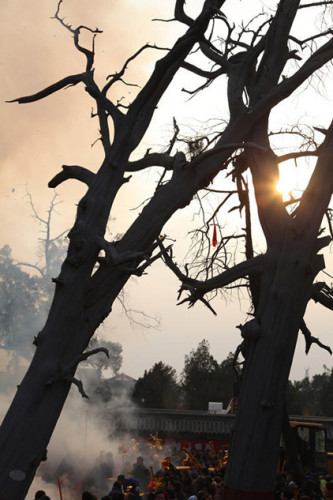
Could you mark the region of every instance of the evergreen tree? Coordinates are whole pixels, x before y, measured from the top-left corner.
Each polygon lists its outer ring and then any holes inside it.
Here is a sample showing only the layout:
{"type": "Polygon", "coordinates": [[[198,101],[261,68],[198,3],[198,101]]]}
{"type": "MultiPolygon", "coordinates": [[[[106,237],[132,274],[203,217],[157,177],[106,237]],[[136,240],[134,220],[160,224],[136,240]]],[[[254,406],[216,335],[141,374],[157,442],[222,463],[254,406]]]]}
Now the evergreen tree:
{"type": "Polygon", "coordinates": [[[183,372],[181,374],[181,383],[185,396],[185,405],[187,409],[198,410],[207,410],[209,401],[221,401],[221,368],[218,363],[210,353],[210,347],[208,341],[204,339],[198,345],[197,349],[193,349],[190,354],[185,356],[185,363],[183,372]]]}
{"type": "Polygon", "coordinates": [[[150,408],[176,408],[179,400],[179,389],[176,378],[176,371],[171,366],[167,365],[160,361],[160,362],[154,364],[152,368],[149,371],[145,370],[143,377],[138,379],[134,388],[133,396],[133,400],[138,406],[150,408]]]}

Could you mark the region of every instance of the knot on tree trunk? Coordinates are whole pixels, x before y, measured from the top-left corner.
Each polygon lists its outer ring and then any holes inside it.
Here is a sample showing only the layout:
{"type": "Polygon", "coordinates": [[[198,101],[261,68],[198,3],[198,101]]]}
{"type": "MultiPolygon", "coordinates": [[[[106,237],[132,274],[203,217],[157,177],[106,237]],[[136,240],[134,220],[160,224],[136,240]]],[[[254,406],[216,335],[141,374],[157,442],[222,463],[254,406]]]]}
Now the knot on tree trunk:
{"type": "Polygon", "coordinates": [[[259,322],[256,318],[254,318],[249,321],[243,325],[240,326],[241,332],[241,336],[246,340],[257,341],[259,338],[261,334],[261,326],[259,322]]]}

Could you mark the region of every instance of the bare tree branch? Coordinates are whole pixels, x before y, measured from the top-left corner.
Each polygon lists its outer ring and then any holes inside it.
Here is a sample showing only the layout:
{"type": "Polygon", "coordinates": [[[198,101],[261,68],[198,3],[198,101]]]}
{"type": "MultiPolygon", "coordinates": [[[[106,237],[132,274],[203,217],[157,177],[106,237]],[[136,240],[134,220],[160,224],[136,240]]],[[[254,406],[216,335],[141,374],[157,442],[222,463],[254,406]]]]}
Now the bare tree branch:
{"type": "Polygon", "coordinates": [[[173,260],[172,255],[166,251],[166,249],[160,240],[158,243],[163,253],[163,258],[166,264],[185,286],[200,290],[206,293],[218,288],[221,288],[233,282],[246,277],[250,273],[255,273],[253,272],[262,273],[265,257],[264,255],[260,255],[236,265],[217,276],[205,281],[201,281],[193,279],[182,273],[177,265],[173,260]]]}
{"type": "Polygon", "coordinates": [[[296,151],[298,152],[293,152],[289,153],[279,156],[276,157],[277,162],[280,163],[287,161],[291,159],[296,159],[304,157],[307,157],[311,156],[316,157],[319,155],[319,151],[296,151]]]}
{"type": "Polygon", "coordinates": [[[328,286],[325,282],[318,282],[313,285],[313,289],[312,298],[314,301],[319,303],[328,309],[332,310],[333,312],[333,288],[328,286]]]}
{"type": "Polygon", "coordinates": [[[143,46],[130,57],[126,60],[122,68],[119,73],[116,73],[108,76],[109,82],[103,87],[102,91],[103,95],[106,95],[107,91],[111,88],[112,85],[118,81],[123,81],[122,78],[127,68],[129,63],[135,59],[145,50],[149,48],[155,49],[158,50],[168,51],[170,49],[166,48],[159,47],[148,43],[143,46]]]}
{"type": "Polygon", "coordinates": [[[308,354],[312,344],[316,344],[317,345],[323,349],[326,350],[332,355],[332,351],[330,347],[325,345],[321,343],[319,339],[312,336],[310,331],[307,327],[304,320],[302,320],[300,328],[304,336],[305,340],[305,353],[308,354]]]}
{"type": "Polygon", "coordinates": [[[146,168],[154,166],[158,167],[159,166],[164,168],[167,170],[172,170],[173,166],[173,157],[166,153],[151,153],[138,160],[128,162],[126,169],[127,172],[134,172],[142,170],[146,168]]]}
{"type": "Polygon", "coordinates": [[[87,60],[86,69],[87,72],[91,71],[93,66],[94,60],[94,46],[95,36],[100,33],[103,33],[99,29],[92,30],[91,28],[81,25],[76,28],[72,28],[72,26],[64,22],[64,18],[60,18],[59,14],[60,10],[60,6],[63,2],[63,0],[59,0],[56,13],[54,19],[59,20],[60,24],[73,34],[74,44],[78,51],[79,51],[85,55],[87,60]],[[81,46],[79,42],[80,32],[83,29],[90,32],[93,34],[92,46],[92,50],[86,49],[85,47],[81,46]]]}
{"type": "Polygon", "coordinates": [[[79,392],[83,398],[85,398],[90,399],[84,390],[82,381],[81,381],[74,377],[69,376],[65,376],[64,375],[63,380],[68,381],[73,384],[78,388],[79,392]]]}
{"type": "Polygon", "coordinates": [[[194,20],[187,15],[184,10],[184,8],[185,0],[176,0],[174,15],[176,20],[189,26],[191,26],[194,24],[194,20]]]}
{"type": "Polygon", "coordinates": [[[89,170],[81,166],[73,165],[63,165],[62,168],[63,170],[50,180],[47,187],[54,188],[59,185],[63,182],[69,179],[75,179],[80,181],[84,183],[89,187],[95,176],[95,174],[89,170]]]}
{"type": "Polygon", "coordinates": [[[132,144],[133,149],[137,146],[146,130],[156,106],[161,96],[171,81],[176,72],[184,61],[195,43],[202,38],[207,28],[209,23],[223,3],[223,0],[215,0],[213,1],[205,2],[202,11],[194,22],[183,36],[179,38],[177,42],[165,57],[157,62],[154,70],[150,78],[144,87],[132,103],[128,111],[127,118],[133,123],[132,144]]]}
{"type": "Polygon", "coordinates": [[[287,97],[315,72],[333,58],[333,39],[331,39],[311,55],[300,68],[298,71],[289,77],[284,79],[276,86],[270,90],[266,96],[263,96],[256,106],[256,111],[260,114],[266,112],[287,97]]]}
{"type": "Polygon", "coordinates": [[[246,142],[242,143],[227,143],[223,145],[218,145],[211,149],[202,153],[191,162],[191,166],[197,169],[199,165],[208,158],[218,154],[223,151],[229,150],[234,151],[238,149],[254,149],[259,151],[266,152],[267,150],[266,148],[253,142],[246,142]]]}
{"type": "Polygon", "coordinates": [[[87,77],[87,73],[86,72],[78,74],[69,76],[53,84],[46,88],[36,93],[29,96],[22,97],[12,100],[5,102],[12,103],[17,102],[20,104],[22,104],[34,102],[44,98],[56,92],[61,89],[71,86],[77,85],[79,83],[86,83],[87,77]]]}
{"type": "Polygon", "coordinates": [[[213,71],[206,71],[192,64],[185,61],[181,66],[191,72],[198,75],[208,79],[212,80],[223,74],[227,73],[226,72],[225,70],[221,68],[217,70],[213,71]]]}
{"type": "Polygon", "coordinates": [[[301,4],[299,7],[299,9],[311,7],[324,6],[332,5],[333,2],[331,0],[328,0],[324,1],[314,2],[306,4],[301,4]]]}

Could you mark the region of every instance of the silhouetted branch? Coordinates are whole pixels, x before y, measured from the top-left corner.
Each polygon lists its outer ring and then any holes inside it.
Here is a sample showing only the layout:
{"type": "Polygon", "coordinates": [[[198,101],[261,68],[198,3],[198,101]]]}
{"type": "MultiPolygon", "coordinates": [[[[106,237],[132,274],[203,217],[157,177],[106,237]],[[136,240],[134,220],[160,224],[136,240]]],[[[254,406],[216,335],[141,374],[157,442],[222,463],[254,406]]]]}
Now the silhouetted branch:
{"type": "Polygon", "coordinates": [[[201,76],[210,80],[214,79],[221,75],[226,73],[226,71],[225,70],[221,68],[217,70],[213,71],[207,71],[200,68],[192,64],[185,61],[181,66],[185,69],[199,76],[201,76]]]}
{"type": "Polygon", "coordinates": [[[47,187],[54,188],[59,185],[63,182],[69,179],[75,179],[80,181],[84,183],[89,187],[95,176],[95,174],[89,170],[83,167],[75,165],[63,165],[62,168],[63,170],[50,180],[47,187]]]}
{"type": "Polygon", "coordinates": [[[303,4],[298,7],[299,9],[311,7],[323,6],[332,5],[333,3],[331,0],[325,0],[327,1],[322,1],[309,3],[307,4],[303,4]]]}
{"type": "Polygon", "coordinates": [[[326,350],[332,355],[332,351],[330,347],[323,344],[319,341],[319,339],[312,336],[310,331],[307,327],[304,321],[305,320],[302,320],[300,328],[304,336],[305,340],[305,351],[307,355],[313,343],[314,344],[315,344],[322,348],[326,350]]]}
{"type": "Polygon", "coordinates": [[[103,347],[98,347],[100,348],[93,349],[85,352],[80,355],[74,359],[70,365],[70,367],[74,367],[78,365],[80,363],[87,360],[90,356],[97,354],[101,352],[102,352],[109,358],[109,350],[103,347]]]}
{"type": "Polygon", "coordinates": [[[172,170],[173,166],[173,157],[166,153],[151,153],[138,160],[128,162],[126,169],[126,171],[130,172],[134,172],[139,171],[152,166],[165,168],[167,170],[172,170]]]}
{"type": "Polygon", "coordinates": [[[331,39],[322,46],[311,55],[300,68],[299,70],[289,77],[284,79],[279,84],[274,87],[261,99],[256,106],[258,112],[265,112],[273,107],[291,94],[316,71],[332,59],[333,55],[333,39],[331,39]]]}
{"type": "Polygon", "coordinates": [[[34,102],[44,98],[62,89],[67,87],[76,85],[81,82],[85,83],[87,79],[87,72],[84,73],[68,76],[54,84],[51,85],[40,91],[35,94],[28,96],[21,97],[13,100],[7,101],[5,102],[12,103],[17,102],[20,104],[22,104],[34,102]]]}
{"type": "MultiPolygon", "coordinates": [[[[216,14],[219,7],[223,4],[223,0],[205,1],[202,11],[184,35],[179,38],[173,47],[164,58],[157,61],[155,68],[151,76],[143,88],[132,103],[127,113],[127,117],[132,124],[133,122],[132,145],[133,149],[137,146],[148,126],[159,99],[166,89],[174,76],[190,52],[196,42],[202,38],[211,20],[216,14]]],[[[181,10],[184,2],[179,2],[179,6],[181,10]]]]}
{"type": "Polygon", "coordinates": [[[187,15],[184,10],[184,8],[185,0],[176,0],[174,15],[176,20],[180,22],[189,26],[193,25],[194,21],[194,20],[187,15]]]}
{"type": "Polygon", "coordinates": [[[311,156],[316,157],[319,155],[319,151],[299,151],[297,152],[293,152],[289,153],[279,156],[276,157],[276,161],[279,163],[292,159],[294,159],[311,156]]]}
{"type": "Polygon", "coordinates": [[[60,24],[73,34],[74,44],[78,51],[79,51],[85,55],[87,60],[86,69],[87,72],[92,70],[94,59],[95,52],[94,51],[95,47],[94,46],[95,38],[97,34],[102,33],[98,28],[94,29],[94,30],[88,27],[81,25],[76,28],[72,28],[72,26],[64,22],[64,18],[60,18],[59,14],[60,10],[60,6],[64,0],[59,0],[56,13],[54,19],[59,20],[60,24]],[[80,45],[79,41],[80,31],[83,29],[90,32],[93,34],[92,46],[92,50],[87,49],[80,45]]]}
{"type": "Polygon", "coordinates": [[[311,297],[314,301],[319,303],[328,309],[333,310],[333,288],[328,286],[325,282],[318,282],[313,284],[313,288],[312,297],[311,297]]]}
{"type": "Polygon", "coordinates": [[[78,388],[79,392],[83,398],[85,398],[90,399],[84,390],[82,381],[77,379],[77,378],[69,376],[65,376],[64,375],[63,380],[68,381],[75,385],[78,388]]]}
{"type": "MultiPolygon", "coordinates": [[[[110,79],[108,83],[103,87],[102,91],[103,95],[105,95],[112,85],[118,81],[123,81],[121,82],[126,83],[121,79],[124,74],[127,68],[128,64],[136,58],[145,50],[149,48],[155,49],[158,50],[168,51],[169,49],[168,48],[158,47],[158,46],[154,44],[154,45],[147,43],[138,50],[131,56],[126,60],[122,68],[119,73],[116,73],[108,76],[107,79],[110,79]]],[[[134,85],[137,86],[138,88],[138,85],[134,85]]]]}
{"type": "Polygon", "coordinates": [[[230,269],[228,269],[217,276],[205,281],[202,281],[191,278],[181,272],[178,266],[174,261],[172,255],[172,249],[170,248],[168,252],[161,241],[158,241],[158,245],[160,246],[165,264],[169,267],[182,283],[178,293],[178,301],[183,291],[189,292],[189,296],[180,303],[189,302],[189,307],[192,307],[198,299],[203,302],[208,307],[203,298],[205,294],[213,290],[224,287],[235,281],[246,277],[251,273],[261,273],[263,270],[265,255],[260,255],[234,266],[230,269]]]}
{"type": "Polygon", "coordinates": [[[267,148],[252,142],[245,142],[241,143],[228,143],[221,146],[217,146],[209,150],[205,151],[199,155],[191,162],[191,166],[195,168],[203,161],[212,156],[217,155],[221,152],[229,149],[234,151],[238,149],[247,149],[247,148],[256,150],[264,152],[267,152],[267,148]]]}
{"type": "Polygon", "coordinates": [[[312,41],[325,36],[332,34],[333,32],[330,28],[329,30],[326,31],[312,36],[305,39],[301,40],[298,39],[293,36],[288,37],[302,47],[308,42],[312,41]]]}
{"type": "Polygon", "coordinates": [[[143,311],[136,310],[131,308],[127,306],[123,297],[123,294],[119,294],[117,298],[118,302],[120,303],[125,315],[128,319],[130,323],[147,329],[152,328],[157,329],[160,324],[160,320],[159,316],[151,316],[147,314],[143,311]]]}

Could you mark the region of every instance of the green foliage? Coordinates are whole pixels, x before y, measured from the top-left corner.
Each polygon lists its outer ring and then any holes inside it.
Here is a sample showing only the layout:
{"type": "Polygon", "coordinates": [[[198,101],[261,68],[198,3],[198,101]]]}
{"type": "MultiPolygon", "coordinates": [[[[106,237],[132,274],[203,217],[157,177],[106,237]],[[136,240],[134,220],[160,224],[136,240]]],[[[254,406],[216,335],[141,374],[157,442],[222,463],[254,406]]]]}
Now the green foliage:
{"type": "Polygon", "coordinates": [[[134,388],[132,397],[134,402],[140,407],[155,408],[177,408],[179,397],[179,388],[177,384],[176,373],[175,369],[168,365],[166,365],[160,361],[160,362],[154,364],[152,368],[148,371],[145,370],[143,377],[138,379],[134,388]]]}
{"type": "Polygon", "coordinates": [[[33,338],[27,334],[35,331],[36,336],[45,319],[47,308],[48,299],[40,285],[41,278],[35,276],[31,276],[22,270],[12,257],[10,245],[6,245],[0,249],[0,347],[18,354],[23,357],[29,359],[33,353],[32,344],[33,338]]]}
{"type": "MultiPolygon", "coordinates": [[[[133,400],[138,406],[149,408],[207,410],[209,401],[223,402],[223,407],[226,408],[237,389],[238,379],[233,365],[234,355],[230,352],[225,360],[219,364],[210,353],[210,348],[207,340],[202,340],[195,349],[185,356],[184,368],[181,374],[179,385],[177,383],[175,370],[171,367],[160,362],[154,364],[153,368],[145,371],[143,377],[139,378],[134,389],[133,400]]],[[[319,416],[333,416],[333,371],[324,366],[323,373],[314,375],[311,380],[308,376],[299,381],[288,382],[286,398],[287,411],[289,415],[319,416]]]]}
{"type": "Polygon", "coordinates": [[[89,357],[87,361],[91,366],[98,370],[99,374],[99,379],[101,377],[102,370],[108,369],[112,370],[114,375],[118,374],[122,364],[122,348],[121,344],[109,341],[105,341],[104,339],[100,338],[93,337],[89,344],[89,349],[105,348],[109,351],[109,356],[102,352],[95,355],[89,357]]]}
{"type": "Polygon", "coordinates": [[[286,394],[286,403],[287,411],[289,415],[302,415],[303,411],[302,402],[301,398],[300,393],[296,386],[296,382],[292,383],[291,381],[288,381],[288,384],[286,394]]]}
{"type": "Polygon", "coordinates": [[[223,402],[223,407],[226,409],[233,395],[237,395],[239,381],[238,380],[234,366],[234,353],[230,352],[225,360],[221,362],[220,369],[220,397],[219,401],[223,402]]]}
{"type": "Polygon", "coordinates": [[[330,417],[332,417],[333,415],[333,369],[332,369],[326,382],[321,392],[321,404],[323,415],[330,417]]]}
{"type": "Polygon", "coordinates": [[[330,417],[333,416],[333,371],[324,366],[324,370],[322,374],[316,374],[311,379],[307,376],[302,380],[289,383],[287,395],[287,409],[289,414],[303,415],[324,416],[330,417]]]}
{"type": "Polygon", "coordinates": [[[210,353],[208,340],[202,340],[196,349],[191,351],[189,355],[185,356],[185,365],[181,377],[181,382],[177,385],[176,371],[171,367],[160,362],[156,363],[149,371],[145,371],[143,376],[137,380],[132,397],[134,402],[140,407],[174,409],[180,408],[187,409],[207,410],[209,401],[223,402],[224,407],[226,408],[233,394],[235,379],[235,373],[233,367],[233,354],[229,353],[228,357],[219,365],[210,353]]]}
{"type": "Polygon", "coordinates": [[[210,353],[209,349],[210,347],[208,341],[204,339],[199,344],[197,348],[192,350],[189,355],[185,356],[184,370],[181,374],[181,384],[185,397],[185,405],[186,409],[201,410],[207,410],[209,401],[221,401],[222,391],[222,370],[218,363],[210,353]]]}

